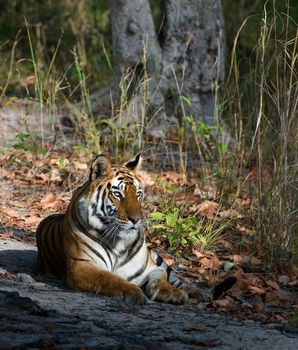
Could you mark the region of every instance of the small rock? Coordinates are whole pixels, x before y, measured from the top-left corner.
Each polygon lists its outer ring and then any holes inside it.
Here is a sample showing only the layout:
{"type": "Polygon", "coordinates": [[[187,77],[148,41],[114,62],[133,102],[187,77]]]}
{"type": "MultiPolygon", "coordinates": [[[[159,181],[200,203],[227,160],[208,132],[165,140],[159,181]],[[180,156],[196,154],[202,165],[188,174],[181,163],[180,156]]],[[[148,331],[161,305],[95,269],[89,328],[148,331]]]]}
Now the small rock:
{"type": "Polygon", "coordinates": [[[28,274],[24,273],[17,273],[17,277],[20,282],[31,283],[36,283],[36,281],[33,277],[28,274]]]}

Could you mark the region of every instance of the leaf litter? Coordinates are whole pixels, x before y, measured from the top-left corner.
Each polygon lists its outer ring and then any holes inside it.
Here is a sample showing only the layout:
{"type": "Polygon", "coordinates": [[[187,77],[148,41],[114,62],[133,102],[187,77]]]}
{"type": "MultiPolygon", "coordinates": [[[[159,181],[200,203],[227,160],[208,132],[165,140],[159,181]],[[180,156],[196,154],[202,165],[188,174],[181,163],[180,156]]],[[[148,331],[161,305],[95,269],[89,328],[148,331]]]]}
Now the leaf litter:
{"type": "MultiPolygon", "coordinates": [[[[229,218],[234,220],[228,236],[224,237],[222,247],[210,252],[195,248],[169,253],[166,237],[153,237],[147,227],[148,246],[157,249],[167,263],[184,276],[195,282],[200,281],[212,286],[232,274],[238,278],[236,286],[220,299],[210,303],[202,303],[202,307],[213,312],[225,312],[246,320],[262,320],[272,327],[281,323],[287,323],[298,308],[298,270],[295,266],[290,269],[276,269],[265,261],[262,256],[252,255],[250,249],[241,247],[237,242],[246,240],[244,247],[248,247],[254,230],[245,224],[245,215],[232,208],[223,208],[216,199],[215,190],[211,188],[200,188],[195,179],[188,179],[188,183],[178,173],[172,172],[157,174],[142,170],[141,174],[146,188],[146,196],[144,206],[145,216],[158,209],[158,203],[165,198],[171,198],[177,205],[181,204],[185,209],[185,215],[198,215],[207,219],[223,220],[229,218]]],[[[13,150],[5,150],[0,156],[0,175],[2,195],[2,201],[0,205],[0,240],[21,239],[13,233],[17,230],[24,232],[23,239],[34,238],[37,225],[45,217],[50,214],[65,211],[70,200],[72,191],[85,179],[92,156],[86,158],[79,154],[70,154],[54,152],[46,156],[13,150]]],[[[248,205],[247,200],[243,199],[243,206],[248,205]]],[[[192,298],[190,303],[197,303],[192,298]]]]}

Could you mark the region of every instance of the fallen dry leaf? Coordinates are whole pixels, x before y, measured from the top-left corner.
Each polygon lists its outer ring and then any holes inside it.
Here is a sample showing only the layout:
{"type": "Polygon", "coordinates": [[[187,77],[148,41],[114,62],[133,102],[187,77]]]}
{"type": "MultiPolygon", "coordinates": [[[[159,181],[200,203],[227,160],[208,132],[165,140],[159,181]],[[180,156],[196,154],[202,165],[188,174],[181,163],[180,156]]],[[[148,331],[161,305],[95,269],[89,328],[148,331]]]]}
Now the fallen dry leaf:
{"type": "Polygon", "coordinates": [[[172,266],[174,262],[174,259],[169,255],[164,253],[160,253],[157,255],[161,256],[164,261],[170,266],[172,266]]]}
{"type": "Polygon", "coordinates": [[[197,258],[202,259],[200,258],[204,257],[204,254],[197,250],[193,248],[192,251],[192,252],[197,258]]]}
{"type": "Polygon", "coordinates": [[[89,166],[85,163],[80,162],[76,161],[74,163],[74,167],[77,169],[82,170],[86,170],[88,167],[89,166]]]}
{"type": "Polygon", "coordinates": [[[256,257],[252,256],[250,259],[250,263],[253,265],[258,265],[262,264],[262,260],[256,257]]]}
{"type": "Polygon", "coordinates": [[[17,280],[17,276],[6,271],[4,273],[0,272],[0,278],[8,280],[17,280]]]}
{"type": "Polygon", "coordinates": [[[50,177],[49,173],[39,173],[41,174],[37,174],[36,177],[44,181],[44,182],[48,182],[50,179],[50,177]]]}
{"type": "Polygon", "coordinates": [[[277,282],[272,280],[266,280],[265,283],[269,286],[278,291],[280,291],[280,288],[277,282]]]}
{"type": "Polygon", "coordinates": [[[145,185],[146,186],[152,186],[154,185],[154,181],[149,173],[145,171],[140,171],[138,172],[140,176],[140,177],[142,180],[142,181],[145,185]]]}
{"type": "MultiPolygon", "coordinates": [[[[68,202],[68,198],[65,196],[63,196],[56,194],[49,193],[42,198],[40,202],[44,208],[58,212],[64,211],[65,209],[66,203],[68,202]]],[[[38,209],[42,209],[42,207],[40,207],[38,202],[36,203],[35,204],[35,208],[38,209]]]]}
{"type": "Polygon", "coordinates": [[[261,295],[257,294],[255,296],[254,308],[259,312],[262,312],[264,309],[264,305],[261,295]]]}
{"type": "Polygon", "coordinates": [[[13,209],[9,208],[2,207],[1,210],[2,213],[6,214],[6,215],[11,217],[18,218],[21,216],[18,212],[13,209]]]}
{"type": "Polygon", "coordinates": [[[244,216],[235,210],[233,209],[226,209],[228,210],[221,211],[219,214],[220,218],[224,219],[227,218],[235,218],[240,219],[238,218],[243,218],[244,216]]]}
{"type": "Polygon", "coordinates": [[[204,257],[200,259],[200,263],[205,267],[203,268],[210,269],[212,267],[212,263],[211,259],[207,258],[208,257],[204,257]]]}
{"type": "Polygon", "coordinates": [[[287,285],[290,281],[291,280],[289,276],[287,275],[282,275],[278,277],[278,282],[284,285],[287,285]]]}
{"type": "Polygon", "coordinates": [[[275,316],[277,320],[281,322],[282,323],[288,323],[288,322],[285,318],[278,314],[275,315],[275,316]]]}
{"type": "Polygon", "coordinates": [[[293,301],[291,297],[285,293],[274,290],[274,291],[266,293],[265,300],[266,304],[274,306],[281,306],[285,307],[290,305],[288,304],[292,304],[293,301]]]}
{"type": "Polygon", "coordinates": [[[274,306],[279,306],[279,300],[274,293],[266,293],[265,298],[265,302],[267,305],[274,306]]]}
{"type": "Polygon", "coordinates": [[[222,264],[221,263],[221,262],[217,256],[213,256],[215,257],[212,257],[211,262],[211,268],[213,271],[218,270],[220,269],[222,264]]]}
{"type": "Polygon", "coordinates": [[[52,193],[50,193],[48,194],[43,197],[42,196],[41,203],[44,204],[48,204],[56,200],[57,196],[52,193]]]}
{"type": "Polygon", "coordinates": [[[238,264],[249,263],[250,259],[251,258],[247,255],[232,255],[231,258],[235,264],[238,264]]]}
{"type": "Polygon", "coordinates": [[[32,225],[36,226],[40,223],[41,219],[39,216],[31,216],[29,217],[28,217],[24,219],[26,223],[31,225],[34,226],[32,225]]]}
{"type": "Polygon", "coordinates": [[[280,326],[276,323],[266,323],[268,324],[264,324],[264,327],[271,329],[274,329],[279,327],[280,326]]]}
{"type": "Polygon", "coordinates": [[[292,274],[296,276],[297,278],[298,276],[298,267],[294,266],[293,266],[291,270],[292,270],[292,274]]]}
{"type": "Polygon", "coordinates": [[[193,205],[191,208],[192,211],[195,211],[203,216],[207,217],[208,219],[212,219],[215,215],[219,206],[219,204],[215,202],[207,200],[206,200],[202,202],[203,203],[193,205]]]}
{"type": "Polygon", "coordinates": [[[214,303],[218,306],[223,307],[227,307],[230,303],[230,301],[226,299],[217,299],[219,300],[215,300],[214,303]]]}
{"type": "Polygon", "coordinates": [[[51,182],[55,182],[59,183],[63,182],[63,179],[60,171],[56,170],[57,169],[52,169],[51,172],[50,180],[51,182]]]}
{"type": "Polygon", "coordinates": [[[262,295],[266,294],[266,290],[263,289],[259,287],[254,286],[250,286],[248,287],[252,294],[261,295],[262,295]]]}
{"type": "Polygon", "coordinates": [[[35,166],[38,168],[42,168],[46,165],[45,160],[41,159],[43,160],[36,160],[35,162],[35,166]]]}
{"type": "Polygon", "coordinates": [[[294,280],[289,282],[288,284],[292,286],[297,285],[298,285],[298,279],[296,279],[294,280]]]}
{"type": "Polygon", "coordinates": [[[273,292],[274,294],[279,300],[287,302],[292,302],[292,298],[289,295],[282,291],[275,291],[273,292]]]}

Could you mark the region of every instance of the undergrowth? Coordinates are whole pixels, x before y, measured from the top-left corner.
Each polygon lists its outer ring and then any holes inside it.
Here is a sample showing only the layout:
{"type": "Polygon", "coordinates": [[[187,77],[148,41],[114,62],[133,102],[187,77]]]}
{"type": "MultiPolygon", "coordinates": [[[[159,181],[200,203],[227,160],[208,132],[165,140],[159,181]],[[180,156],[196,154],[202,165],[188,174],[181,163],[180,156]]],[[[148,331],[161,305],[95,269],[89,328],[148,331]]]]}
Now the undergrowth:
{"type": "Polygon", "coordinates": [[[151,213],[150,218],[153,222],[152,228],[154,233],[159,236],[164,235],[169,244],[169,248],[171,251],[178,252],[181,248],[182,250],[194,248],[203,252],[214,250],[218,242],[224,235],[224,231],[229,225],[229,221],[220,222],[216,220],[212,220],[192,214],[184,215],[183,210],[175,206],[175,204],[169,206],[168,203],[164,203],[160,204],[160,210],[151,213]]]}
{"type": "MultiPolygon", "coordinates": [[[[138,149],[150,149],[150,155],[165,149],[167,159],[172,160],[172,168],[180,172],[186,182],[190,163],[192,159],[198,160],[197,178],[200,183],[216,187],[216,199],[226,207],[239,209],[239,202],[245,200],[250,203],[250,208],[245,207],[245,214],[256,229],[256,234],[251,239],[252,251],[272,262],[298,264],[297,180],[298,176],[298,125],[297,106],[298,96],[297,73],[298,38],[297,25],[291,15],[292,2],[287,2],[283,10],[277,11],[276,0],[262,2],[262,17],[247,13],[247,18],[242,14],[235,17],[244,19],[233,41],[229,38],[231,53],[227,79],[217,99],[218,124],[210,127],[195,116],[184,115],[175,140],[153,141],[146,136],[146,102],[148,90],[148,80],[145,72],[139,86],[141,110],[136,107],[127,97],[132,75],[124,71],[119,100],[113,101],[113,112],[110,118],[94,121],[89,91],[90,87],[99,87],[99,82],[112,75],[110,55],[110,36],[106,4],[95,3],[92,12],[84,1],[73,4],[69,1],[59,7],[64,17],[67,7],[73,9],[74,17],[67,20],[71,29],[46,39],[46,27],[24,22],[26,45],[23,38],[15,37],[6,58],[8,71],[0,67],[0,103],[3,104],[5,95],[22,94],[38,102],[41,134],[41,148],[49,150],[52,146],[44,134],[45,118],[53,120],[53,129],[56,121],[58,104],[73,104],[75,97],[83,102],[72,109],[72,116],[76,131],[75,137],[76,151],[84,153],[99,153],[106,150],[113,151],[113,157],[127,159],[138,149]],[[66,53],[60,46],[65,41],[63,35],[71,39],[72,45],[66,53]],[[87,20],[92,15],[90,22],[97,26],[100,42],[97,41],[87,20]],[[229,139],[222,137],[229,126],[229,139]],[[175,154],[169,146],[171,142],[175,145],[175,154]]],[[[182,209],[175,204],[161,208],[151,216],[156,229],[167,236],[171,249],[199,245],[204,251],[213,248],[226,227],[226,223],[221,224],[193,215],[184,218],[182,209]]],[[[15,146],[26,151],[41,152],[33,131],[18,134],[15,146]]],[[[183,104],[192,104],[186,95],[178,97],[183,112],[183,104]]],[[[0,45],[1,52],[9,46],[4,39],[0,45]]],[[[146,47],[142,59],[146,60],[146,47]]],[[[14,2],[9,9],[14,9],[14,2]]],[[[161,167],[157,160],[156,167],[161,167]]]]}
{"type": "Polygon", "coordinates": [[[242,80],[240,73],[242,64],[247,64],[244,59],[240,63],[237,53],[238,38],[249,23],[249,17],[243,24],[237,34],[232,52],[230,69],[227,81],[225,86],[223,99],[226,103],[224,114],[233,115],[236,140],[236,149],[239,156],[231,175],[241,181],[238,186],[242,187],[244,182],[251,200],[251,216],[255,223],[257,231],[255,243],[262,247],[258,252],[273,262],[297,262],[297,230],[298,226],[297,217],[297,180],[298,176],[297,139],[298,135],[297,112],[298,95],[297,72],[298,38],[297,31],[291,35],[289,30],[290,24],[293,20],[289,15],[289,3],[286,13],[277,13],[274,0],[273,7],[269,10],[269,2],[265,4],[259,26],[259,34],[253,50],[255,61],[251,68],[249,76],[242,80]],[[282,30],[278,30],[279,26],[282,22],[282,30]]]}

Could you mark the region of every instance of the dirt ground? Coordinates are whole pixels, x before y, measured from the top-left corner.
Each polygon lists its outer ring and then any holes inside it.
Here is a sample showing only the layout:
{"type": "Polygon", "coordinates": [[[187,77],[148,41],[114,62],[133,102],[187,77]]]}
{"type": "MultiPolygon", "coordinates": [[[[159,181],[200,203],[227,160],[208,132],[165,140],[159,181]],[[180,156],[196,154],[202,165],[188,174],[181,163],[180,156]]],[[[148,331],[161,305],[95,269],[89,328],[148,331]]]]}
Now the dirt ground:
{"type": "Polygon", "coordinates": [[[201,309],[199,305],[176,306],[158,303],[153,303],[143,306],[132,306],[124,305],[121,301],[87,293],[74,292],[66,289],[62,281],[48,280],[41,280],[36,273],[36,248],[34,242],[25,242],[11,239],[0,241],[0,349],[157,349],[198,349],[203,348],[222,349],[274,349],[297,350],[298,334],[291,331],[293,329],[282,326],[280,330],[267,328],[257,323],[249,324],[226,315],[213,314],[207,313],[201,309]]]}

